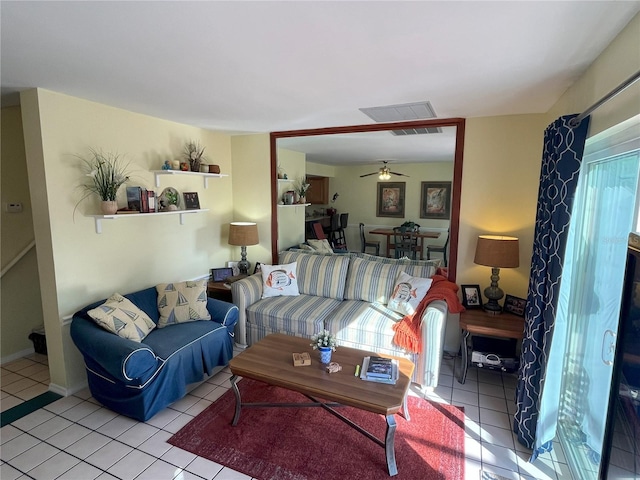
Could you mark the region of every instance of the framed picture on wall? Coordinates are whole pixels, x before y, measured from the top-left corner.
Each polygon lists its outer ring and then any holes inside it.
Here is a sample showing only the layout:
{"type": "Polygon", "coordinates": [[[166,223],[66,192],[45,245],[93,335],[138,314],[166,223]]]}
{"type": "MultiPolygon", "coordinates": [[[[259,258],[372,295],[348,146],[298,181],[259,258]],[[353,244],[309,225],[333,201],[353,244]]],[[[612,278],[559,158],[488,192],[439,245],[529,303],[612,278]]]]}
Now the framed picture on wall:
{"type": "Polygon", "coordinates": [[[462,295],[462,302],[464,307],[468,309],[479,308],[482,306],[482,299],[479,285],[461,285],[462,295]]]}
{"type": "Polygon", "coordinates": [[[377,211],[376,216],[381,217],[389,217],[404,218],[405,214],[405,192],[406,182],[397,182],[393,183],[389,182],[377,182],[377,211]]]}
{"type": "Polygon", "coordinates": [[[451,214],[451,202],[452,182],[421,182],[420,218],[433,219],[449,219],[451,214]]]}

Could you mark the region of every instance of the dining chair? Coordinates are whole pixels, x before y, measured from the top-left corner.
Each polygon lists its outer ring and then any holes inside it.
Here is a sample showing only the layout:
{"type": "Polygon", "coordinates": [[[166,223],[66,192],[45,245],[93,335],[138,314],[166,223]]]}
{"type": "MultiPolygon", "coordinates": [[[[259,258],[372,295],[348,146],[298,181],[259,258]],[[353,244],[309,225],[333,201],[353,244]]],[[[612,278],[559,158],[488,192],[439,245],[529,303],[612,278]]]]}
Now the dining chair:
{"type": "Polygon", "coordinates": [[[347,214],[339,214],[341,215],[334,214],[331,218],[331,224],[329,237],[329,241],[334,249],[341,250],[347,250],[347,245],[344,230],[342,226],[342,217],[346,215],[348,219],[348,212],[347,214]]]}
{"type": "Polygon", "coordinates": [[[449,228],[447,232],[447,237],[443,245],[431,244],[427,245],[427,260],[431,260],[431,253],[443,253],[443,262],[444,262],[443,266],[447,267],[447,253],[450,234],[449,228]]]}
{"type": "Polygon", "coordinates": [[[375,248],[375,255],[379,257],[380,247],[380,241],[367,241],[365,237],[365,233],[364,228],[365,227],[364,223],[360,223],[359,226],[360,230],[361,250],[364,254],[367,247],[375,248]]]}
{"type": "Polygon", "coordinates": [[[418,244],[418,238],[413,234],[415,230],[404,227],[393,227],[394,247],[395,258],[409,257],[414,260],[417,260],[418,244]]]}

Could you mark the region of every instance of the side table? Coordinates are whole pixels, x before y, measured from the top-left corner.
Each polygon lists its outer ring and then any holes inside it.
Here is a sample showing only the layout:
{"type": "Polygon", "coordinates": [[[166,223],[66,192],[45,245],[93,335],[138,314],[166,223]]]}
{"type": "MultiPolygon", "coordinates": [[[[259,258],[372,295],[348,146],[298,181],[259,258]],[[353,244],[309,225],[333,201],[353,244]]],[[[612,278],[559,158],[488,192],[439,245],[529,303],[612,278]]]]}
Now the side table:
{"type": "Polygon", "coordinates": [[[232,303],[232,297],[231,288],[225,286],[225,282],[215,282],[209,281],[207,285],[207,293],[209,297],[221,300],[232,303]]]}
{"type": "Polygon", "coordinates": [[[480,309],[470,309],[461,313],[459,323],[462,331],[461,342],[461,348],[462,358],[460,372],[458,378],[458,383],[465,384],[468,367],[468,339],[471,335],[475,335],[514,339],[518,340],[523,338],[524,328],[524,319],[510,313],[492,314],[480,309]]]}

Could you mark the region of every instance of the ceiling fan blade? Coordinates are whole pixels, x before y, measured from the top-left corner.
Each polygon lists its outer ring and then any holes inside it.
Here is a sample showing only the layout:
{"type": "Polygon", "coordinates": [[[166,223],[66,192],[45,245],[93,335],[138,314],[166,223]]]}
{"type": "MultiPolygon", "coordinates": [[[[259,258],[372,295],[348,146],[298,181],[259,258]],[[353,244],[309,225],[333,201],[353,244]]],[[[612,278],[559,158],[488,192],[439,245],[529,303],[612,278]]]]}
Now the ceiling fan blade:
{"type": "Polygon", "coordinates": [[[394,175],[401,176],[409,177],[411,176],[407,175],[401,173],[390,171],[390,173],[394,175]]]}
{"type": "Polygon", "coordinates": [[[363,177],[365,177],[378,174],[381,172],[375,172],[371,173],[362,175],[360,175],[361,179],[363,177]]]}

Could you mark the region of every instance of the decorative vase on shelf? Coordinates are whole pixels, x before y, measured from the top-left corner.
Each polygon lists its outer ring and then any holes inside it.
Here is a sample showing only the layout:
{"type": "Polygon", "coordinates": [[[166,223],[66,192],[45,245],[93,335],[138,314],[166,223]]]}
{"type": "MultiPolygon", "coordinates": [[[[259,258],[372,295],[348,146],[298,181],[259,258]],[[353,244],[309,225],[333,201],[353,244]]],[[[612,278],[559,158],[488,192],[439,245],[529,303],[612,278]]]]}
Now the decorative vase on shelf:
{"type": "Polygon", "coordinates": [[[320,362],[323,364],[329,364],[331,361],[332,352],[332,348],[330,347],[318,347],[318,348],[320,355],[320,362]]]}
{"type": "Polygon", "coordinates": [[[300,204],[305,204],[306,202],[306,197],[304,196],[300,196],[299,201],[300,204]]]}
{"type": "Polygon", "coordinates": [[[117,210],[118,210],[117,201],[103,200],[101,203],[101,209],[103,214],[106,215],[111,215],[116,214],[117,210]]]}

